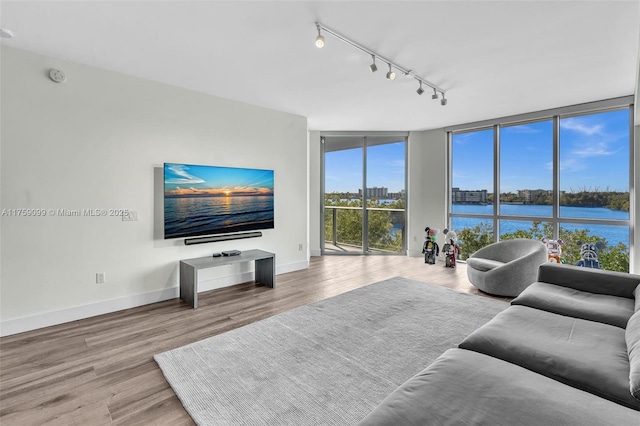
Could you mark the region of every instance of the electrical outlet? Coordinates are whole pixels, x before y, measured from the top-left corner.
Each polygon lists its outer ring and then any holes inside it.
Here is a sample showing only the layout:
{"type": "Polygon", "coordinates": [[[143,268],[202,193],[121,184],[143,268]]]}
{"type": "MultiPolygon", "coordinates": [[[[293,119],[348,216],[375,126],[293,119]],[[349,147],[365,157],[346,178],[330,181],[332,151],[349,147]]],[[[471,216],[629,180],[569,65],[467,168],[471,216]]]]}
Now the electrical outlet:
{"type": "Polygon", "coordinates": [[[104,272],[99,272],[97,273],[96,274],[96,283],[99,284],[105,283],[106,277],[104,272]]]}
{"type": "Polygon", "coordinates": [[[303,243],[299,243],[299,251],[303,251],[303,243]]]}
{"type": "Polygon", "coordinates": [[[122,216],[122,221],[137,221],[138,219],[138,212],[134,210],[126,210],[122,216]]]}

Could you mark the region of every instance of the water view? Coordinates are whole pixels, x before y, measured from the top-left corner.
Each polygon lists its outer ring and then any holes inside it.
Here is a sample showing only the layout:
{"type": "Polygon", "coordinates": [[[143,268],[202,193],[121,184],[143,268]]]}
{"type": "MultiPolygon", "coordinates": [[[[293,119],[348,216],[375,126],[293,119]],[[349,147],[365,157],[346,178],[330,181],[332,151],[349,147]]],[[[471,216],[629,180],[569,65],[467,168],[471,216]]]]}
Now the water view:
{"type": "MultiPolygon", "coordinates": [[[[590,234],[598,236],[607,240],[608,245],[616,245],[620,242],[629,246],[629,229],[627,225],[615,226],[609,225],[561,223],[561,227],[570,231],[588,229],[590,234]]],[[[560,217],[570,218],[616,220],[625,221],[629,219],[629,212],[599,207],[578,207],[560,206],[560,217]]],[[[502,215],[525,216],[540,216],[539,222],[545,222],[545,216],[550,217],[552,213],[552,206],[544,205],[536,205],[502,204],[501,209],[502,215]]],[[[493,205],[461,205],[457,204],[452,206],[455,213],[483,214],[491,215],[493,211],[493,205]]],[[[532,221],[505,220],[501,219],[500,229],[501,234],[512,233],[521,229],[530,229],[532,221]]],[[[456,217],[452,219],[452,227],[456,230],[473,227],[483,221],[490,224],[492,218],[477,218],[456,217]]]]}
{"type": "Polygon", "coordinates": [[[243,231],[259,229],[270,229],[274,227],[274,211],[273,196],[230,196],[228,197],[193,197],[171,198],[165,199],[165,238],[176,238],[181,237],[243,231]]]}

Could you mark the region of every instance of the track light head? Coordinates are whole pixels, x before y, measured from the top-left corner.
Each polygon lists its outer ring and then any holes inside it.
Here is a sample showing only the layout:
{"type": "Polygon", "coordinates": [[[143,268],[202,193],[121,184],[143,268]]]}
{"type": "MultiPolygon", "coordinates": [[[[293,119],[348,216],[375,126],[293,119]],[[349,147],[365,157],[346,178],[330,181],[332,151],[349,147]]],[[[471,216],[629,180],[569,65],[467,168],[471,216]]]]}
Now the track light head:
{"type": "Polygon", "coordinates": [[[420,81],[420,85],[418,89],[417,88],[417,93],[418,95],[422,95],[424,93],[424,89],[422,87],[422,81],[420,81]]]}
{"type": "Polygon", "coordinates": [[[395,74],[396,73],[392,71],[391,66],[389,63],[389,70],[387,74],[386,73],[386,78],[389,80],[394,80],[396,76],[395,74]]]}
{"type": "Polygon", "coordinates": [[[316,24],[318,33],[318,36],[316,37],[315,44],[317,48],[321,48],[324,47],[325,43],[325,39],[322,35],[321,32],[321,28],[319,24],[316,24]]]}
{"type": "Polygon", "coordinates": [[[447,105],[447,99],[444,97],[444,93],[443,96],[441,100],[441,105],[443,106],[447,105]]]}
{"type": "Polygon", "coordinates": [[[375,63],[375,57],[376,56],[372,55],[372,59],[373,61],[371,65],[369,67],[371,72],[373,73],[377,71],[377,65],[375,63]]]}
{"type": "Polygon", "coordinates": [[[436,90],[435,88],[432,96],[432,99],[435,100],[439,98],[439,96],[436,90]]]}

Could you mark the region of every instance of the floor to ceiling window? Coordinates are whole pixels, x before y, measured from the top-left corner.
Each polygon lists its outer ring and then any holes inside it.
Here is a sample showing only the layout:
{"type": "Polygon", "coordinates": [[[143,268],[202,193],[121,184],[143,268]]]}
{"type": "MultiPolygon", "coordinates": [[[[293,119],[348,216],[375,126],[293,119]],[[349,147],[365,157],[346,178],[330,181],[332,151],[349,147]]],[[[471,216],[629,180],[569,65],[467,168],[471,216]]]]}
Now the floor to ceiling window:
{"type": "Polygon", "coordinates": [[[450,132],[450,197],[449,216],[450,226],[458,232],[463,259],[481,247],[496,241],[515,238],[562,239],[562,262],[575,265],[581,261],[581,246],[586,243],[599,248],[598,266],[608,270],[629,271],[631,202],[630,183],[633,178],[630,161],[633,156],[633,139],[631,123],[632,107],[627,101],[604,109],[595,108],[601,104],[592,104],[588,111],[572,108],[518,118],[515,122],[499,121],[469,130],[458,128],[450,132]]]}
{"type": "Polygon", "coordinates": [[[322,254],[391,254],[404,253],[406,233],[406,134],[372,134],[368,135],[352,134],[341,135],[325,135],[321,137],[324,152],[323,159],[323,234],[322,254]]]}

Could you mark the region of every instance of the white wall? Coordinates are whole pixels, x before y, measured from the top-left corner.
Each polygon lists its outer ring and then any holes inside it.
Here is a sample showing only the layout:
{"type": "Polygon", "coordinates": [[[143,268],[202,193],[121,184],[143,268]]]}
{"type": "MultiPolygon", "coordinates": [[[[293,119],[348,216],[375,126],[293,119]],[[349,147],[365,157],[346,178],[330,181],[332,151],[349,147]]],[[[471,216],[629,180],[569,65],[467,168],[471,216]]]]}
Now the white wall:
{"type": "Polygon", "coordinates": [[[321,201],[323,198],[320,191],[322,170],[321,169],[321,161],[322,151],[320,135],[320,131],[309,131],[309,146],[308,148],[309,156],[309,247],[311,256],[321,256],[321,240],[320,236],[321,232],[321,201]]]}
{"type": "MultiPolygon", "coordinates": [[[[259,248],[277,253],[277,273],[308,267],[307,183],[307,118],[278,112],[2,46],[1,55],[1,190],[0,209],[133,209],[140,215],[137,222],[124,222],[118,217],[17,217],[4,214],[1,218],[0,330],[5,335],[177,296],[177,271],[179,259],[210,255],[214,250],[259,248]],[[179,240],[164,240],[154,236],[154,191],[163,162],[275,169],[275,230],[265,230],[260,238],[186,246],[179,240]],[[47,78],[49,68],[59,68],[69,76],[66,84],[57,84],[47,78]],[[95,284],[95,272],[106,272],[106,284],[95,284]]],[[[200,290],[251,280],[253,264],[204,270],[200,290]]]]}
{"type": "Polygon", "coordinates": [[[410,132],[408,152],[409,159],[408,169],[409,173],[408,182],[408,256],[422,256],[421,252],[425,238],[424,228],[428,227],[441,230],[436,239],[442,248],[445,240],[442,232],[447,226],[446,218],[447,170],[447,151],[446,132],[442,129],[410,132]]]}

